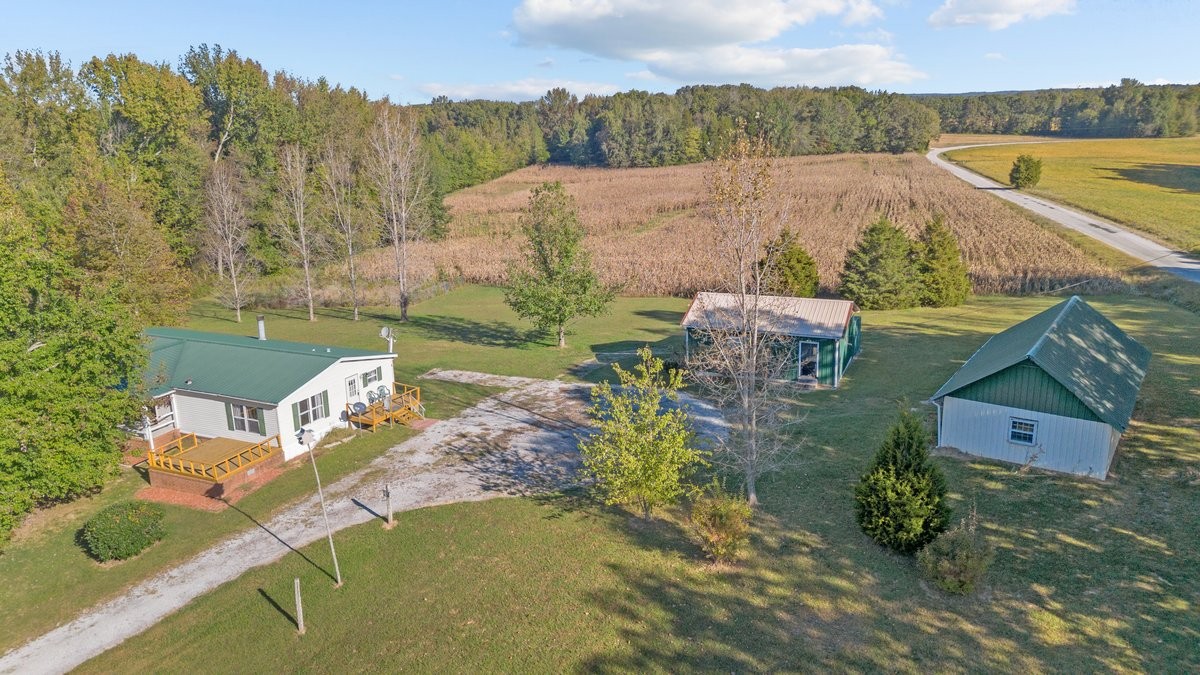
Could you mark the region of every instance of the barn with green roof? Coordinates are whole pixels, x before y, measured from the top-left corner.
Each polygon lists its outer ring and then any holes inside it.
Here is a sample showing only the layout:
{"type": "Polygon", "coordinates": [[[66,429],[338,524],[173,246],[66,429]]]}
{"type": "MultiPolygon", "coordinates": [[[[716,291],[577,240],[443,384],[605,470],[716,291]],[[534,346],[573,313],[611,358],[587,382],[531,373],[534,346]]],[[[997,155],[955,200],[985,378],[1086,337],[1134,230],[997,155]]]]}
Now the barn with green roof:
{"type": "Polygon", "coordinates": [[[1128,426],[1150,358],[1149,351],[1079,297],[1073,297],[990,338],[930,399],[938,408],[938,444],[978,456],[1104,479],[1107,474],[1121,437],[1128,426]]]}

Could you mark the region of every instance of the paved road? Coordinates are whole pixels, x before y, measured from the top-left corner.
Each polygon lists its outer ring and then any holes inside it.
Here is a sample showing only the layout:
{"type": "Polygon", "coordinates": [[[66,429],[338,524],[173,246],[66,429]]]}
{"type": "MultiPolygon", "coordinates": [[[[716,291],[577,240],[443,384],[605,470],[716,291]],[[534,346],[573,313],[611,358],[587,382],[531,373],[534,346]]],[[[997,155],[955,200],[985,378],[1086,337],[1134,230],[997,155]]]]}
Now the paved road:
{"type": "Polygon", "coordinates": [[[933,163],[982,190],[987,190],[1000,197],[1066,227],[1098,240],[1135,258],[1195,283],[1200,283],[1200,260],[1164,246],[1106,220],[1007,187],[943,159],[941,154],[949,151],[992,144],[976,144],[933,149],[927,153],[927,158],[933,163]]]}

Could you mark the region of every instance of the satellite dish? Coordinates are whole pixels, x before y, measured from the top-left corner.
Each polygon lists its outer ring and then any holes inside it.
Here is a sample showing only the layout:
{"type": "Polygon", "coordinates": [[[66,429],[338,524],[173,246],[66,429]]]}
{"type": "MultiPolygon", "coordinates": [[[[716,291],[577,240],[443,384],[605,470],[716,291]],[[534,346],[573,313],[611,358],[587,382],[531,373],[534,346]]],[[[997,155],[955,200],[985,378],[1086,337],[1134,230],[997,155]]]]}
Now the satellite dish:
{"type": "Polygon", "coordinates": [[[388,339],[391,335],[391,330],[389,326],[384,326],[380,328],[380,332],[379,337],[384,339],[388,339]]]}

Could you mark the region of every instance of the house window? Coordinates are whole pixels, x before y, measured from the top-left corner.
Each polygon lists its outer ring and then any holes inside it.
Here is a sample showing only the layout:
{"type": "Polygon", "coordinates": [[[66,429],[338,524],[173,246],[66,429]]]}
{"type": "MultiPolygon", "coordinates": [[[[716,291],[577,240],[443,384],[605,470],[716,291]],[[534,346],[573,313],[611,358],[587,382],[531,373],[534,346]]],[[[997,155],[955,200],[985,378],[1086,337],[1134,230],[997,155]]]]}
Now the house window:
{"type": "Polygon", "coordinates": [[[326,393],[321,393],[300,401],[297,403],[298,411],[298,418],[301,426],[306,426],[317,420],[322,419],[328,416],[328,411],[325,403],[326,393]]]}
{"type": "Polygon", "coordinates": [[[1009,439],[1011,442],[1025,445],[1034,445],[1036,441],[1037,422],[1018,418],[1010,418],[1010,424],[1009,439]]]}
{"type": "Polygon", "coordinates": [[[362,374],[362,380],[364,389],[368,387],[371,384],[382,380],[382,367],[378,367],[375,369],[362,374]]]}
{"type": "Polygon", "coordinates": [[[231,404],[231,411],[233,426],[233,430],[248,432],[258,434],[263,434],[259,422],[259,409],[255,407],[238,404],[231,404]]]}

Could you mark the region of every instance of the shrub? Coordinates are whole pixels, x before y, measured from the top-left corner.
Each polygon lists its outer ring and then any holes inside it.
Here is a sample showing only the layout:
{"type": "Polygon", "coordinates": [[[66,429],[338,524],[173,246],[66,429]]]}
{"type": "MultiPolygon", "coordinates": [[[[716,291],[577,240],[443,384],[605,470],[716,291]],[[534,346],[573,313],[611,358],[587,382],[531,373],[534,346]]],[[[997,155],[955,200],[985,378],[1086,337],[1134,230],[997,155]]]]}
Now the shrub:
{"type": "Polygon", "coordinates": [[[1040,180],[1042,168],[1042,160],[1027,154],[1022,154],[1017,157],[1010,171],[1010,184],[1017,189],[1022,189],[1036,186],[1040,180]]]}
{"type": "Polygon", "coordinates": [[[856,512],[857,521],[864,532],[878,543],[901,553],[911,554],[919,550],[946,528],[950,515],[946,499],[946,485],[944,476],[928,457],[929,433],[920,418],[909,412],[903,412],[874,457],[870,466],[855,490],[856,512]]]}
{"type": "Polygon", "coordinates": [[[979,532],[977,513],[974,509],[953,528],[940,535],[918,552],[917,561],[924,575],[942,589],[950,593],[964,595],[972,592],[985,575],[994,557],[994,549],[979,532]]]}
{"type": "Polygon", "coordinates": [[[815,297],[819,288],[819,276],[816,262],[803,247],[791,230],[785,228],[775,239],[768,244],[768,255],[759,263],[765,275],[769,292],[778,295],[800,297],[815,297]]]}
{"type": "Polygon", "coordinates": [[[919,304],[921,291],[919,278],[913,258],[912,243],[902,231],[890,223],[884,216],[867,229],[857,246],[847,254],[841,278],[841,294],[865,309],[898,309],[914,307],[919,304]]]}
{"type": "Polygon", "coordinates": [[[166,534],[163,523],[164,513],[161,507],[144,502],[131,501],[112,505],[100,511],[87,521],[81,530],[81,539],[92,556],[101,561],[120,560],[131,558],[162,538],[166,534]]]}
{"type": "Polygon", "coordinates": [[[707,491],[694,502],[691,511],[691,525],[701,547],[710,558],[717,562],[732,562],[749,543],[749,527],[752,511],[747,501],[738,495],[732,494],[714,482],[707,491]]]}

